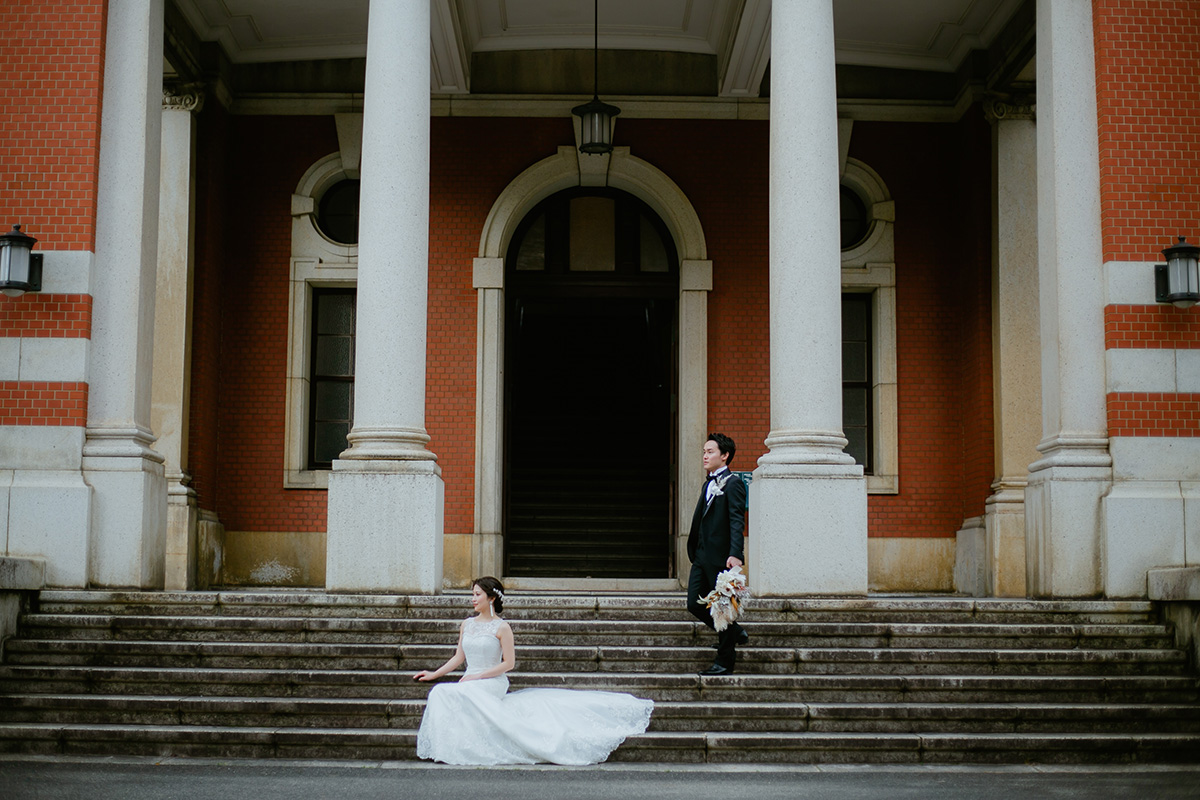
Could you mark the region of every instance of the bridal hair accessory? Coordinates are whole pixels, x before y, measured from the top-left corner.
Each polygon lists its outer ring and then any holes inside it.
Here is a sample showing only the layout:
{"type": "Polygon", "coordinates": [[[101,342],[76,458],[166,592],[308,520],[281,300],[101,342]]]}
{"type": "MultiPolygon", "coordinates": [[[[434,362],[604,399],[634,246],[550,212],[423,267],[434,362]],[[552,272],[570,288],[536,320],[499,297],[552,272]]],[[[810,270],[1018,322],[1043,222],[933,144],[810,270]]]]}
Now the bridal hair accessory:
{"type": "Polygon", "coordinates": [[[720,633],[739,618],[745,600],[751,596],[747,585],[746,578],[741,572],[741,566],[735,566],[718,574],[714,590],[700,599],[709,609],[714,622],[714,629],[720,633]]]}
{"type": "Polygon", "coordinates": [[[503,593],[500,589],[495,589],[494,592],[494,597],[499,599],[503,599],[504,598],[504,594],[503,593]]]}

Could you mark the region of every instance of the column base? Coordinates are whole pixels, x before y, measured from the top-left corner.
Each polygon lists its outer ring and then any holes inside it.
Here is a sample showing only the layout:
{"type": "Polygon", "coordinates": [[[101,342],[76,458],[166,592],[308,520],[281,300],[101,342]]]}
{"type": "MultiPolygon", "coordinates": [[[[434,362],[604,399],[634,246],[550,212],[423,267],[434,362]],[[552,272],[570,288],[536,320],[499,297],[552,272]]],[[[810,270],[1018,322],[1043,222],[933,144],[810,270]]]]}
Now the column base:
{"type": "Polygon", "coordinates": [[[1184,499],[1179,482],[1117,481],[1104,499],[1103,576],[1105,596],[1117,598],[1146,598],[1148,593],[1147,574],[1151,568],[1182,567],[1185,563],[1185,526],[1184,499]]]}
{"type": "Polygon", "coordinates": [[[956,532],[954,576],[954,589],[959,593],[970,596],[988,596],[988,569],[989,565],[986,524],[979,516],[964,521],[962,527],[956,532]]]}
{"type": "Polygon", "coordinates": [[[986,502],[984,521],[985,575],[984,596],[1005,597],[1024,597],[1026,593],[1026,565],[1025,480],[1005,479],[994,485],[995,492],[986,502]]]}
{"type": "Polygon", "coordinates": [[[225,529],[215,512],[199,509],[198,515],[196,543],[197,551],[197,563],[196,588],[201,590],[224,584],[225,540],[225,529]]]}
{"type": "Polygon", "coordinates": [[[443,571],[444,485],[435,461],[396,461],[336,460],[329,478],[328,505],[326,587],[331,591],[436,594],[442,591],[443,571]]]}
{"type": "Polygon", "coordinates": [[[194,492],[186,485],[186,476],[173,475],[168,478],[167,526],[164,588],[169,591],[177,590],[183,591],[197,587],[198,556],[197,535],[199,516],[194,492]]]}
{"type": "Polygon", "coordinates": [[[90,585],[109,588],[161,589],[164,585],[167,506],[166,482],[162,462],[144,457],[99,457],[84,455],[84,479],[92,488],[90,585]]]}
{"type": "Polygon", "coordinates": [[[1025,496],[1027,594],[1036,598],[1082,598],[1100,596],[1103,590],[1101,571],[1102,541],[1101,499],[1108,490],[1111,479],[1111,467],[1057,465],[1043,466],[1038,462],[1032,465],[1025,496]]]}
{"type": "Polygon", "coordinates": [[[19,469],[8,472],[9,482],[4,481],[5,470],[0,472],[0,531],[6,532],[7,554],[11,556],[40,558],[45,560],[45,582],[47,586],[65,588],[84,588],[88,585],[91,520],[93,493],[78,470],[29,470],[19,469]]]}
{"type": "Polygon", "coordinates": [[[859,466],[808,464],[765,464],[760,461],[750,488],[749,546],[750,572],[754,577],[752,590],[757,596],[866,595],[868,587],[867,508],[866,484],[859,466]]]}

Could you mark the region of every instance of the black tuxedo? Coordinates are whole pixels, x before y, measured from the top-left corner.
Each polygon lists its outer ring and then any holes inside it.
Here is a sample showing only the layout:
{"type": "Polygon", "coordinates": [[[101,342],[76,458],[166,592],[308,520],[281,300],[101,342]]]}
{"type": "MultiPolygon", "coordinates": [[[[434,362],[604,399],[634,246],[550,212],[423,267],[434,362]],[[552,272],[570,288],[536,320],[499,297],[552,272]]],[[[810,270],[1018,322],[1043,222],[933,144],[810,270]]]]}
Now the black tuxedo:
{"type": "MultiPolygon", "coordinates": [[[[694,514],[688,538],[687,551],[692,563],[688,592],[688,610],[710,628],[714,627],[710,611],[699,599],[710,592],[715,586],[717,575],[725,570],[728,557],[733,556],[744,562],[744,544],[746,488],[740,477],[731,473],[721,473],[715,480],[724,481],[722,493],[714,496],[711,502],[707,501],[707,481],[701,492],[694,514]]],[[[734,665],[736,644],[743,635],[741,627],[735,622],[719,634],[717,663],[730,669],[734,665]]]]}

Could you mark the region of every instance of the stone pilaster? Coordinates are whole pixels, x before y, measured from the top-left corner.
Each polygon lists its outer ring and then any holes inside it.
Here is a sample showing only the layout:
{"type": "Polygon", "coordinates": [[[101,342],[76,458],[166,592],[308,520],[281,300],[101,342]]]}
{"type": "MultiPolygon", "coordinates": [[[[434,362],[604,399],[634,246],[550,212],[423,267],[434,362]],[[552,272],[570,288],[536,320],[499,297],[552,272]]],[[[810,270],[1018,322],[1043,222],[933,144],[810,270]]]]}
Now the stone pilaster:
{"type": "Polygon", "coordinates": [[[750,564],[757,595],[833,594],[865,594],[867,590],[867,525],[866,484],[861,467],[842,451],[846,444],[841,422],[841,379],[839,161],[832,0],[796,0],[772,7],[772,75],[770,167],[770,311],[771,429],[751,487],[750,564]]]}
{"type": "Polygon", "coordinates": [[[166,539],[165,589],[171,590],[197,588],[197,513],[195,493],[189,486],[191,478],[187,471],[194,249],[195,147],[196,115],[203,106],[204,94],[194,87],[170,87],[163,91],[157,277],[155,308],[154,357],[151,422],[158,439],[154,448],[163,455],[168,495],[166,539]]]}
{"type": "Polygon", "coordinates": [[[1037,458],[1036,446],[1042,435],[1038,283],[1036,130],[1033,105],[994,101],[984,105],[988,120],[992,123],[993,158],[992,287],[993,365],[995,432],[995,478],[984,516],[984,533],[980,555],[982,583],[973,594],[1021,597],[1026,595],[1025,496],[1029,463],[1037,458]]]}

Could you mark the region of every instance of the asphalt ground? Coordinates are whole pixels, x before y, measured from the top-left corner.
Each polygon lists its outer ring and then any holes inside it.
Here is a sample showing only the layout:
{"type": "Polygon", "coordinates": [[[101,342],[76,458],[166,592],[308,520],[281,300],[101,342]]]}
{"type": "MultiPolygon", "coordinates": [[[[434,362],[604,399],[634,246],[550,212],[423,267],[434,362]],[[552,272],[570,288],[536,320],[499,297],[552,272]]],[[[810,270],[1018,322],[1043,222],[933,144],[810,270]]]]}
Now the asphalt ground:
{"type": "Polygon", "coordinates": [[[708,766],[607,764],[590,767],[516,767],[464,768],[413,762],[342,762],[160,758],[0,757],[0,797],[4,800],[194,800],[244,798],[251,800],[340,800],[386,798],[390,800],[589,800],[596,797],[632,800],[780,800],[784,798],[815,798],[835,800],[929,800],[1065,798],[1116,800],[1200,800],[1200,765],[1168,766],[845,766],[708,766]]]}

